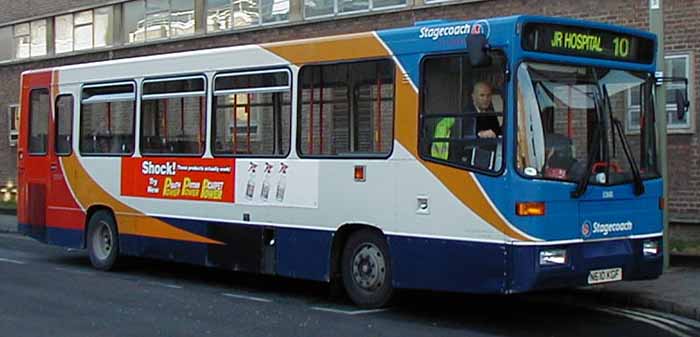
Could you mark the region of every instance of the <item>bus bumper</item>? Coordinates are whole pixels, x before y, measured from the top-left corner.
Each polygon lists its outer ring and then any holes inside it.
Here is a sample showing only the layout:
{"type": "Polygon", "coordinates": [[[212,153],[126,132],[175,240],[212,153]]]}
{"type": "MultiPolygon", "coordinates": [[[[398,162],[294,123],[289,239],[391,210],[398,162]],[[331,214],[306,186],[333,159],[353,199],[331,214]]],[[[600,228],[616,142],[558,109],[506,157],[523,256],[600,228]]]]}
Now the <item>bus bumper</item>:
{"type": "Polygon", "coordinates": [[[512,246],[513,251],[512,270],[509,289],[513,292],[522,292],[534,290],[573,287],[620,281],[655,279],[663,273],[663,257],[662,236],[643,239],[625,239],[580,243],[564,245],[538,246],[512,246]],[[566,251],[566,259],[548,259],[553,261],[542,261],[552,252],[559,252],[566,251]],[[653,249],[644,249],[645,240],[648,247],[653,245],[656,240],[656,255],[653,249]]]}

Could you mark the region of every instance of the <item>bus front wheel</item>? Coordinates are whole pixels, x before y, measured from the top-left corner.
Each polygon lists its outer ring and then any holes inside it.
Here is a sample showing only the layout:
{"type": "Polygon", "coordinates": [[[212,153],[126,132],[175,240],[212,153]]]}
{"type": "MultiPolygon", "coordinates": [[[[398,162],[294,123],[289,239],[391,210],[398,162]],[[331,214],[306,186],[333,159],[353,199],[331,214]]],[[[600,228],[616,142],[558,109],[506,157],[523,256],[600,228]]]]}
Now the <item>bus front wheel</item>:
{"type": "Polygon", "coordinates": [[[378,235],[375,231],[363,229],[351,235],[345,245],[342,257],[342,276],[344,287],[350,298],[357,306],[368,308],[377,308],[386,305],[389,301],[393,292],[388,245],[382,236],[378,235]]]}
{"type": "Polygon", "coordinates": [[[92,215],[88,224],[87,246],[90,260],[92,265],[97,269],[107,271],[113,268],[119,254],[119,241],[116,223],[111,213],[105,210],[101,210],[96,212],[92,215]]]}

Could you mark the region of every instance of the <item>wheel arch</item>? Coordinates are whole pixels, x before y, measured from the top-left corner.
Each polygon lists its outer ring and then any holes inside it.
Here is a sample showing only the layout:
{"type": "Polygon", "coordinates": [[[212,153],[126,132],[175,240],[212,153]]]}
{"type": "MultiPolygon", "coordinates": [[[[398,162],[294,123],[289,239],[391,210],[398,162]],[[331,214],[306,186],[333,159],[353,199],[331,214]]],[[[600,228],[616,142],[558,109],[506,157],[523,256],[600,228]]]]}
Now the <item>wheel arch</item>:
{"type": "Polygon", "coordinates": [[[388,247],[388,241],[382,229],[372,224],[355,222],[349,222],[341,225],[336,231],[333,236],[330,255],[330,276],[329,281],[333,284],[341,280],[341,269],[342,251],[347,241],[353,233],[355,233],[361,230],[369,230],[374,232],[385,240],[388,247]]]}
{"type": "Polygon", "coordinates": [[[89,207],[86,212],[85,220],[83,226],[83,234],[82,247],[83,249],[87,248],[87,244],[88,226],[93,215],[99,211],[105,211],[109,213],[112,217],[114,219],[115,225],[117,229],[117,235],[119,235],[119,231],[118,226],[114,212],[111,207],[103,204],[94,204],[89,207]]]}

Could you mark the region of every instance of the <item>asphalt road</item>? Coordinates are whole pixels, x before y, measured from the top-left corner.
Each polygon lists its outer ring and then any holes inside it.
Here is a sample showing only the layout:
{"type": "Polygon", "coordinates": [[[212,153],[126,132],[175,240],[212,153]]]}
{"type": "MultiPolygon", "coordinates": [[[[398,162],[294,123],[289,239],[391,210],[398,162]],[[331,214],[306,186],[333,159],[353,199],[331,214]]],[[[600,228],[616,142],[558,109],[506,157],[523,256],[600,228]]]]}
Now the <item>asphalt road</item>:
{"type": "MultiPolygon", "coordinates": [[[[0,234],[0,336],[368,336],[651,336],[697,337],[699,330],[675,317],[657,317],[655,313],[619,310],[612,308],[585,308],[535,301],[529,296],[483,296],[407,291],[401,292],[393,306],[384,310],[363,311],[352,306],[344,298],[330,299],[328,286],[324,284],[273,277],[258,276],[140,259],[128,259],[118,272],[99,272],[91,268],[85,252],[47,246],[17,235],[0,234]]],[[[557,298],[556,292],[544,295],[557,298]]]]}

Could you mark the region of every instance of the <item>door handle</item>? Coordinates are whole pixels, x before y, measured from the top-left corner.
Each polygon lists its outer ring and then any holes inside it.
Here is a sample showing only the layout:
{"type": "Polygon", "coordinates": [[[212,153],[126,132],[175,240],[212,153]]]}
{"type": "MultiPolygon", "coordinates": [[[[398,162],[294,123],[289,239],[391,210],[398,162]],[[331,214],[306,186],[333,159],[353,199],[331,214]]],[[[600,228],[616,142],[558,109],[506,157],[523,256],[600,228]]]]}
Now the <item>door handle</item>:
{"type": "Polygon", "coordinates": [[[50,165],[50,170],[52,171],[56,171],[57,169],[57,164],[53,163],[51,164],[50,165]]]}

